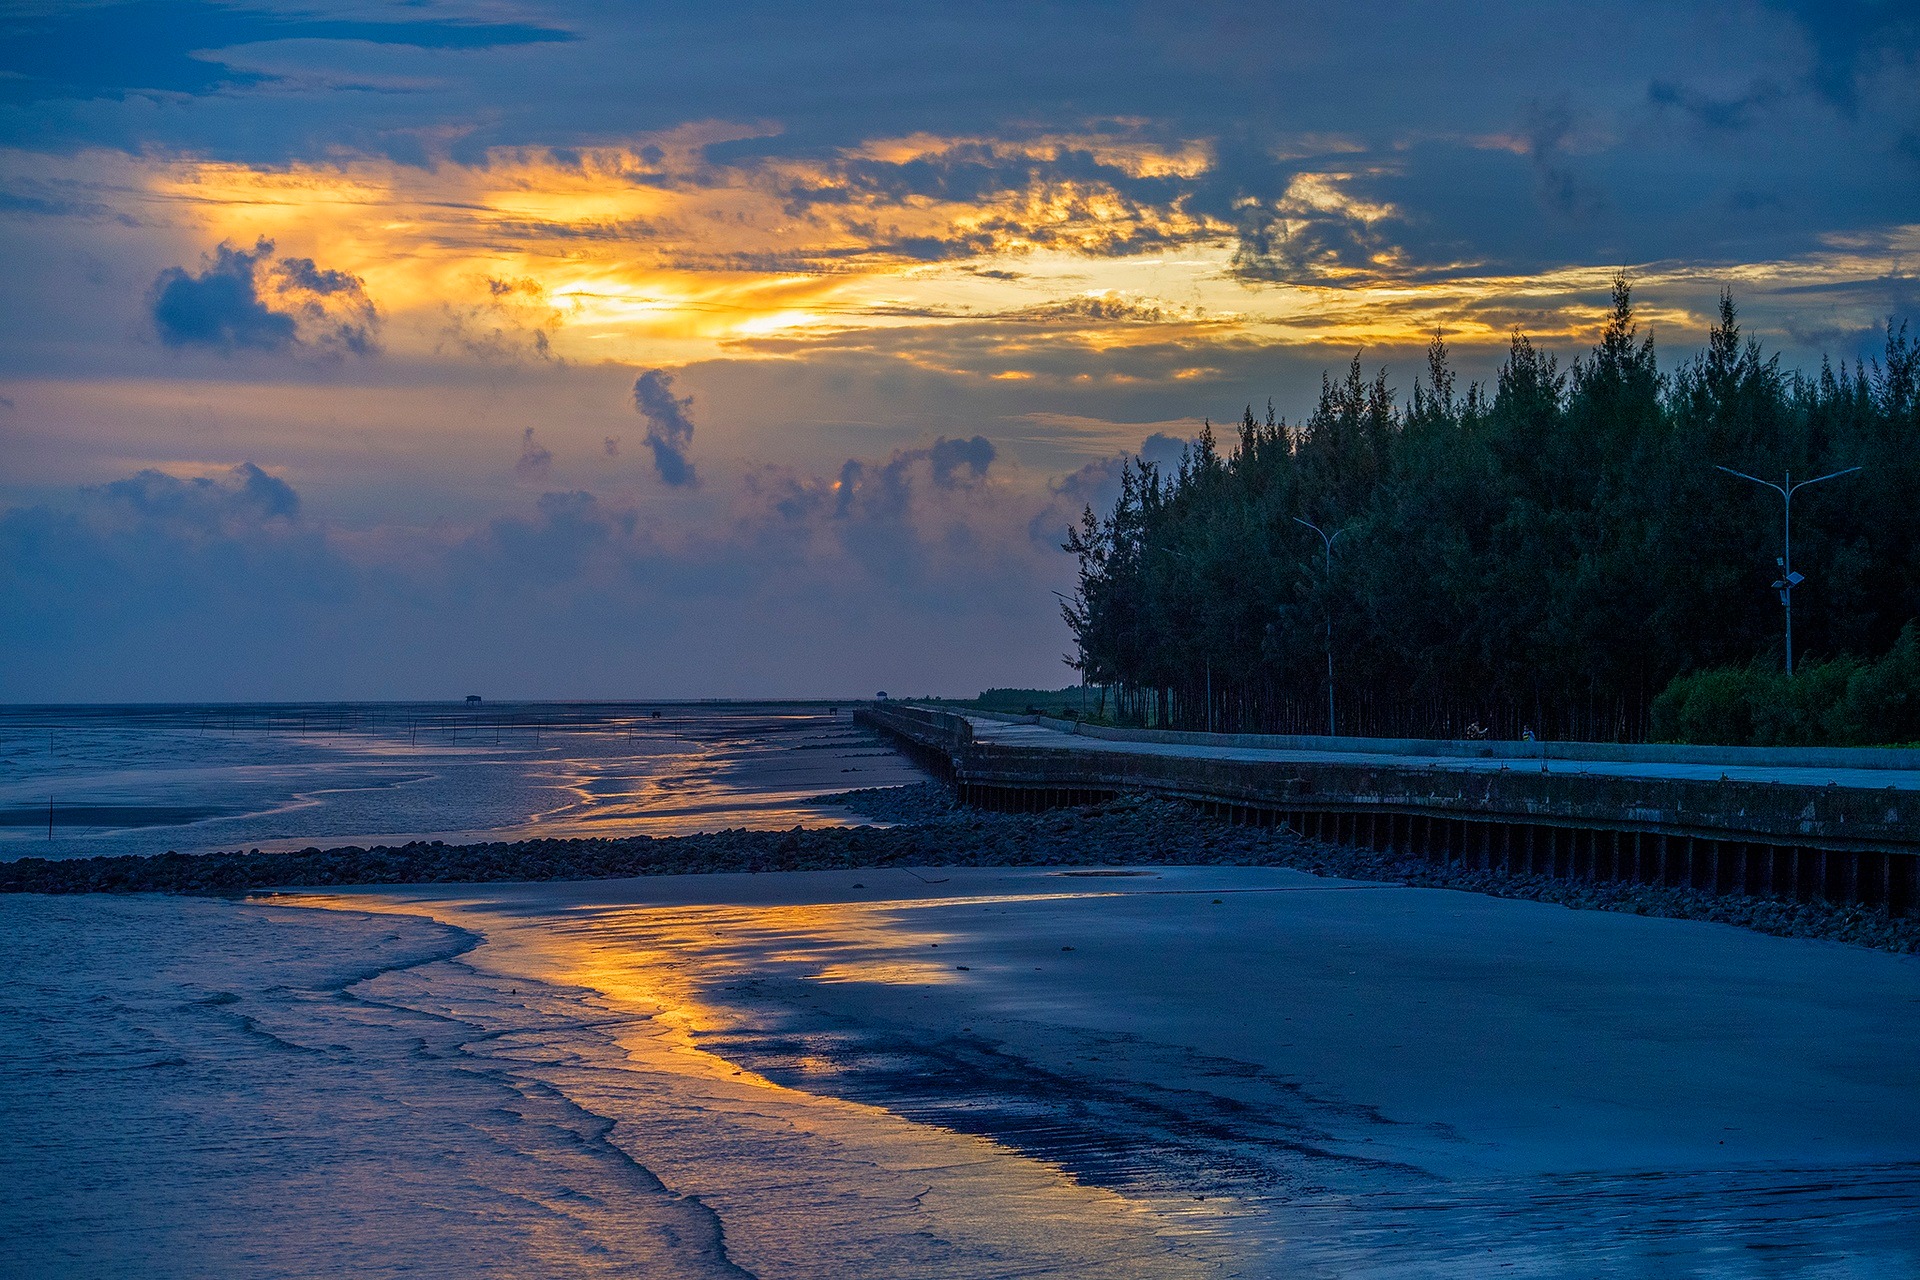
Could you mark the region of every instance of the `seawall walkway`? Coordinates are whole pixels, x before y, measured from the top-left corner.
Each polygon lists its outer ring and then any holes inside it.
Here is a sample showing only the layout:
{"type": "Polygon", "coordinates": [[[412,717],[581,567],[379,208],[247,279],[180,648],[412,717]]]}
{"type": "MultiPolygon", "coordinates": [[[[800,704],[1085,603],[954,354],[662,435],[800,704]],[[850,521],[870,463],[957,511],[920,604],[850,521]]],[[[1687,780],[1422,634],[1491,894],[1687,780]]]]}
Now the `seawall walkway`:
{"type": "Polygon", "coordinates": [[[1898,916],[1920,902],[1920,751],[1839,749],[1815,751],[1555,743],[1415,742],[1117,730],[1039,717],[990,716],[891,704],[861,710],[857,718],[897,739],[955,782],[963,800],[994,809],[1037,809],[1099,800],[1126,791],[1181,797],[1235,821],[1288,825],[1308,836],[1525,873],[1691,885],[1696,888],[1881,905],[1898,916]]]}

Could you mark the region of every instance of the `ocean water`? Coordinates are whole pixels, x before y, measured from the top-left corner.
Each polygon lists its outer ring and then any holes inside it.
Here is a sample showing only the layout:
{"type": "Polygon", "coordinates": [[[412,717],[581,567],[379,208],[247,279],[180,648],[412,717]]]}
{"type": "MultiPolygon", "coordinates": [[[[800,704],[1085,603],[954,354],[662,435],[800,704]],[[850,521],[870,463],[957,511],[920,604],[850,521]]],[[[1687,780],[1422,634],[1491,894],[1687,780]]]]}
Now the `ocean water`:
{"type": "Polygon", "coordinates": [[[802,803],[809,795],[917,780],[905,760],[853,727],[846,710],[813,705],[621,705],[505,704],[471,708],[439,704],[289,705],[271,707],[166,707],[0,708],[0,858],[86,856],[404,842],[409,839],[480,840],[689,832],[734,826],[783,827],[845,820],[802,803]]]}
{"type": "MultiPolygon", "coordinates": [[[[0,895],[0,1276],[576,1276],[1146,1280],[1162,1277],[1849,1280],[1920,1274],[1920,961],[1690,924],[1325,881],[1273,869],[1193,868],[1110,880],[1032,870],[895,868],[560,885],[442,886],[237,899],[0,895]]],[[[807,795],[918,779],[911,765],[822,707],[538,708],[499,708],[493,722],[446,708],[121,709],[0,714],[9,856],[764,826],[853,820],[804,805],[807,795]],[[23,813],[46,790],[56,792],[53,839],[23,813]]]]}
{"type": "Polygon", "coordinates": [[[1116,1280],[1220,1274],[1181,1248],[1139,1207],[980,1139],[895,1118],[876,1108],[775,1086],[689,1044],[679,1028],[587,990],[469,964],[475,934],[412,916],[149,896],[48,898],[0,898],[9,980],[0,1026],[0,1274],[12,1276],[369,1276],[926,1277],[1077,1276],[1116,1280]]]}
{"type": "Polygon", "coordinates": [[[380,976],[391,971],[440,978],[442,999],[459,997],[455,958],[473,943],[465,934],[418,920],[268,910],[220,901],[86,898],[0,901],[9,965],[8,997],[0,1010],[0,1175],[9,1191],[0,1204],[1,1272],[14,1276],[607,1275],[655,1267],[661,1276],[730,1276],[712,1219],[696,1203],[672,1196],[605,1140],[606,1124],[556,1095],[493,1071],[458,1047],[479,1030],[442,1012],[381,999],[380,976]]]}

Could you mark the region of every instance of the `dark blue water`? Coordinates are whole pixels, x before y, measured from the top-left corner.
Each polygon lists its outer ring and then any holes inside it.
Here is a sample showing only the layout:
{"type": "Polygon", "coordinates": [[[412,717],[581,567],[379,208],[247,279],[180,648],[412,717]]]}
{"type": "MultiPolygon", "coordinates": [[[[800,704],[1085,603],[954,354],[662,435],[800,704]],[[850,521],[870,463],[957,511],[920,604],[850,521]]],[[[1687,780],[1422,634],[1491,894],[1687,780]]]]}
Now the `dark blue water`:
{"type": "Polygon", "coordinates": [[[781,827],[824,819],[801,802],[822,793],[915,780],[911,766],[852,725],[845,710],[824,705],[710,704],[511,704],[474,708],[445,704],[0,708],[0,858],[284,848],[405,841],[680,833],[736,826],[781,827]]]}

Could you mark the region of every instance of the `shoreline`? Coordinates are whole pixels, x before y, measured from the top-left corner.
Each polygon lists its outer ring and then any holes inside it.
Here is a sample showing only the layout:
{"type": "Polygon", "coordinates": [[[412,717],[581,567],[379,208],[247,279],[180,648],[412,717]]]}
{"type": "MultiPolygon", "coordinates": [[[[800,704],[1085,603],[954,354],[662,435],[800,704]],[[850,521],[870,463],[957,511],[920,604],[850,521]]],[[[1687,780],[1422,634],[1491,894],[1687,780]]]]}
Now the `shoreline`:
{"type": "MultiPolygon", "coordinates": [[[[399,887],[310,898],[310,905],[420,912],[485,936],[475,966],[525,993],[524,980],[591,992],[631,1022],[632,1069],[696,1073],[704,1126],[715,1089],[754,1116],[797,1102],[819,1120],[908,1121],[895,1135],[960,1133],[1063,1172],[1074,1186],[1124,1198],[1183,1256],[1198,1246],[1229,1264],[1206,1274],[1449,1274],[1552,1257],[1585,1259],[1609,1274],[1639,1274],[1657,1259],[1712,1257],[1728,1239],[1809,1265],[1838,1256],[1860,1261],[1835,1276],[1908,1273],[1915,1169],[1909,1082],[1913,1026],[1885,1015],[1915,997],[1913,963],[1860,949],[1787,943],[1688,923],[1317,878],[1301,871],[1224,865],[1165,867],[1112,879],[1071,879],[1073,870],[993,867],[670,876],[608,882],[399,887]]],[[[745,1241],[766,1212],[703,1143],[666,1181],[711,1201],[745,1241]]],[[[956,1164],[912,1184],[912,1208],[952,1206],[956,1164]]]]}
{"type": "Polygon", "coordinates": [[[26,858],[0,864],[0,892],[238,894],[277,888],[527,881],[589,881],[653,875],[824,870],[915,866],[1218,865],[1286,867],[1319,875],[1553,903],[1572,908],[1721,923],[1773,936],[1822,939],[1902,954],[1920,953],[1920,919],[1891,917],[1882,909],[1822,902],[1798,902],[1652,885],[1580,881],[1457,867],[1307,839],[1284,829],[1233,826],[1174,801],[1129,797],[1102,804],[1030,814],[1003,814],[963,807],[938,783],[818,795],[809,804],[846,808],[888,825],[729,830],[682,836],[521,840],[462,844],[416,841],[397,846],[306,848],[296,852],[129,855],[55,860],[26,858]]]}

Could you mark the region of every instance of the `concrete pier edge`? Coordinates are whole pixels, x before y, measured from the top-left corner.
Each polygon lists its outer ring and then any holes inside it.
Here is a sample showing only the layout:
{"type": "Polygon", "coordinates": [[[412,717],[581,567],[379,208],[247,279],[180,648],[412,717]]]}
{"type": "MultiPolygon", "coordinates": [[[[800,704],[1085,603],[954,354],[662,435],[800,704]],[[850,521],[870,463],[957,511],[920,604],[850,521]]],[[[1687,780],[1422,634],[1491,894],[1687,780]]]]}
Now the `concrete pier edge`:
{"type": "Polygon", "coordinates": [[[1096,802],[1127,792],[1183,799],[1231,821],[1290,827],[1305,836],[1514,873],[1685,886],[1713,892],[1862,904],[1902,917],[1920,904],[1920,793],[1887,788],[1553,771],[1548,761],[1619,761],[1866,770],[1915,767],[1917,753],[1900,749],[1837,749],[1820,751],[1573,744],[1438,743],[1120,730],[1034,716],[1012,717],[879,703],[856,711],[855,720],[890,737],[954,784],[962,801],[993,809],[1025,811],[1096,802]],[[1469,769],[1367,762],[1238,759],[1074,746],[1070,739],[1040,747],[977,740],[968,717],[1030,724],[1103,740],[1226,748],[1490,758],[1540,763],[1543,768],[1469,769]]]}

